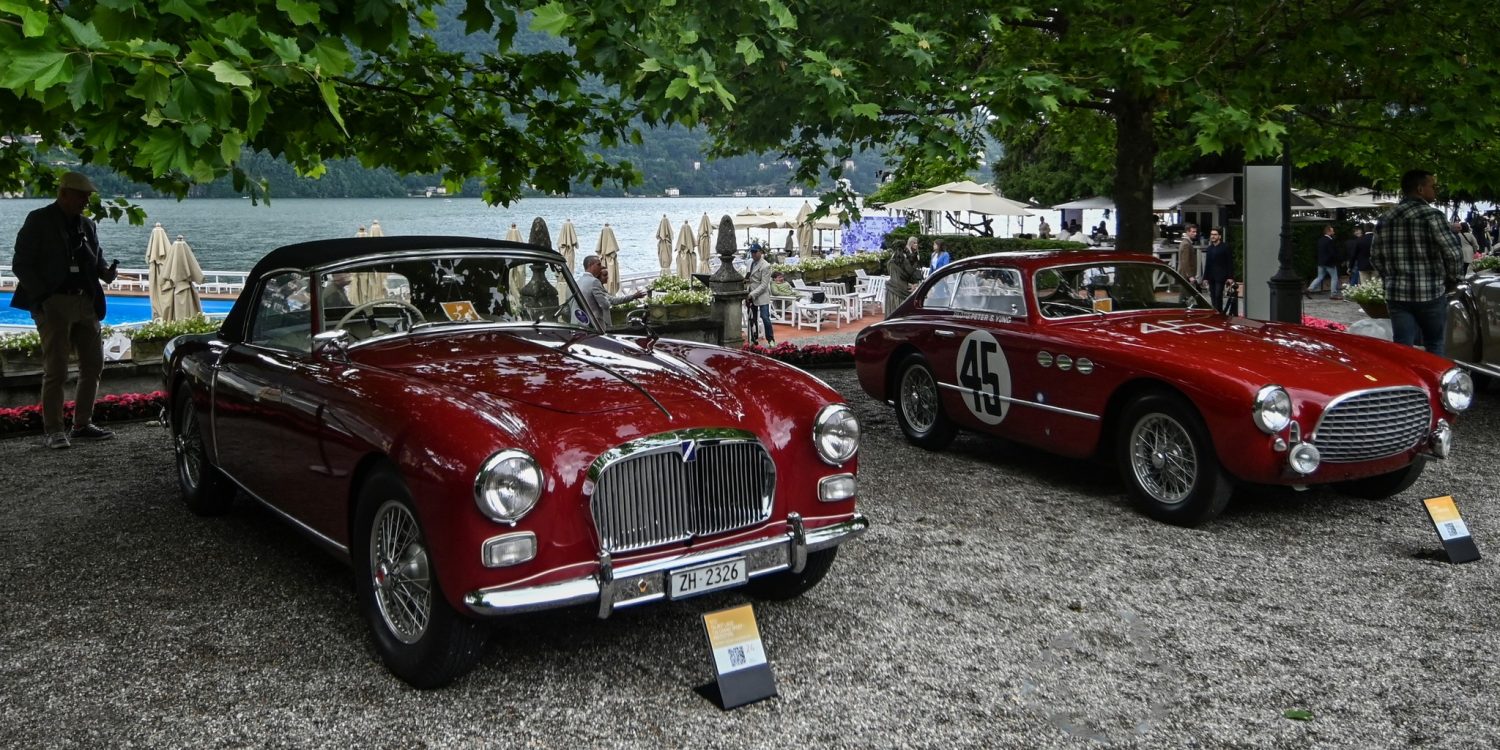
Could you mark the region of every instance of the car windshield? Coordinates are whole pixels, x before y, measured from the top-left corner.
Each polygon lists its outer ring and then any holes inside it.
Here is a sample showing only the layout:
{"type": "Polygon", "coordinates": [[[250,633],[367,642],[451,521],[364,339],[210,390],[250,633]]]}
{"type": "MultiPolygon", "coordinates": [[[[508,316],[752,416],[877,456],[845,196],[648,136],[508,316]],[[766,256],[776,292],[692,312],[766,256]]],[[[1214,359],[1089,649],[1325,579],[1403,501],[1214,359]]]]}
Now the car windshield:
{"type": "Polygon", "coordinates": [[[1084,315],[1107,315],[1120,312],[1142,310],[1211,310],[1211,304],[1171,268],[1160,264],[1136,262],[1059,265],[1037,271],[1033,278],[1040,313],[1047,318],[1060,318],[1084,315]]]}
{"type": "Polygon", "coordinates": [[[577,302],[566,268],[560,260],[502,254],[468,252],[449,255],[424,254],[371,260],[336,267],[316,275],[310,283],[281,288],[265,287],[261,310],[282,308],[292,313],[315,306],[320,331],[343,329],[358,341],[443,325],[476,324],[593,328],[577,302]]]}

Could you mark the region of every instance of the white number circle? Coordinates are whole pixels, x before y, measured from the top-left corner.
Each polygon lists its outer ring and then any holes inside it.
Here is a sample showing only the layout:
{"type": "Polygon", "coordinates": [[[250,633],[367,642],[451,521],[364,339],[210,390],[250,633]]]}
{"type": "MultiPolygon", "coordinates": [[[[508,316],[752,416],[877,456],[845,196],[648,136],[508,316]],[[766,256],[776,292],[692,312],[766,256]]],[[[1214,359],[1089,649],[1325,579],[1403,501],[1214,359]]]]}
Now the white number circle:
{"type": "Polygon", "coordinates": [[[995,425],[1001,423],[1008,412],[1012,388],[1011,376],[1005,354],[992,334],[984,330],[976,330],[967,335],[959,347],[956,366],[958,383],[963,389],[965,406],[984,424],[995,425]]]}

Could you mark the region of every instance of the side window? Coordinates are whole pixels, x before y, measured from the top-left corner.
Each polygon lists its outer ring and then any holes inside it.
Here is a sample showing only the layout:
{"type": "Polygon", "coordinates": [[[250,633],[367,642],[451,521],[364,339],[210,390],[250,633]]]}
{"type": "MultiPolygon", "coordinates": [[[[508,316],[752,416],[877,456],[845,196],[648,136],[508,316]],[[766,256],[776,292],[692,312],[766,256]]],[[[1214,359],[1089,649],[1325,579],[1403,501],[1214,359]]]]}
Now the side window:
{"type": "Polygon", "coordinates": [[[248,344],[299,352],[309,352],[311,348],[311,315],[308,277],[302,273],[289,271],[272,275],[262,280],[259,301],[254,307],[254,315],[248,344]]]}
{"type": "Polygon", "coordinates": [[[996,268],[966,271],[958,280],[953,306],[958,309],[1017,317],[1026,317],[1026,307],[1020,273],[1014,269],[996,268]]]}
{"type": "Polygon", "coordinates": [[[932,284],[923,298],[921,305],[923,309],[942,309],[951,307],[955,285],[954,281],[958,278],[957,274],[949,273],[932,284]]]}

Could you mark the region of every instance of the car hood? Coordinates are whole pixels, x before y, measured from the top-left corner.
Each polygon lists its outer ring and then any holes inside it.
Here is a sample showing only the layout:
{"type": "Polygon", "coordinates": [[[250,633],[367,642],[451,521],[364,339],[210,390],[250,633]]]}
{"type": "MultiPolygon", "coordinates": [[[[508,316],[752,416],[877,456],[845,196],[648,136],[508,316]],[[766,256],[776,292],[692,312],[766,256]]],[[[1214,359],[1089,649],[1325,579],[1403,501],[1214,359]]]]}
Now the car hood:
{"type": "Polygon", "coordinates": [[[394,371],[430,383],[442,383],[465,393],[481,394],[564,413],[589,414],[645,407],[662,408],[689,401],[712,402],[726,399],[716,374],[659,350],[649,353],[629,340],[574,331],[525,329],[520,331],[476,331],[423,335],[359,348],[351,353],[359,363],[394,371]]]}
{"type": "Polygon", "coordinates": [[[1337,391],[1356,384],[1363,387],[1411,383],[1412,370],[1394,358],[1372,353],[1359,336],[1303,326],[1216,315],[1191,313],[1162,316],[1117,316],[1088,325],[1090,339],[1102,335],[1114,345],[1135,350],[1155,361],[1165,360],[1257,381],[1272,376],[1283,385],[1337,391]]]}

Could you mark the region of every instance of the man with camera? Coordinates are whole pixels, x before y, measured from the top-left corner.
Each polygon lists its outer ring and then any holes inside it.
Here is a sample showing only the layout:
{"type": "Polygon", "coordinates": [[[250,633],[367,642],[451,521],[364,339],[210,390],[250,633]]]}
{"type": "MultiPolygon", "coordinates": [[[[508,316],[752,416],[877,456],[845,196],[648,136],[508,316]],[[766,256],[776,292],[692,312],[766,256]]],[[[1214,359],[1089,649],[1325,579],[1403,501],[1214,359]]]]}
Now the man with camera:
{"type": "Polygon", "coordinates": [[[40,335],[43,366],[41,396],[46,445],[50,448],[69,448],[72,440],[100,440],[113,438],[113,432],[92,424],[94,403],[103,367],[103,351],[99,325],[105,314],[105,296],[101,283],[115,280],[118,261],[104,263],[94,222],[82,214],[96,188],[87,176],[74,171],[63,174],[55,202],[29,213],[16,239],[13,269],[19,281],[10,306],[29,311],[40,335]],[[65,433],[63,421],[63,389],[68,373],[69,350],[76,348],[79,366],[73,429],[65,433]]]}

